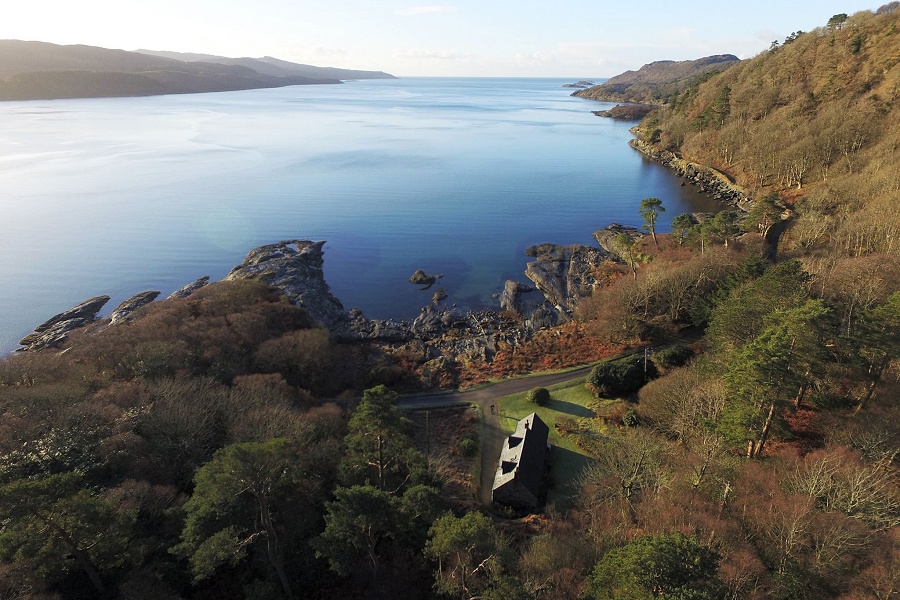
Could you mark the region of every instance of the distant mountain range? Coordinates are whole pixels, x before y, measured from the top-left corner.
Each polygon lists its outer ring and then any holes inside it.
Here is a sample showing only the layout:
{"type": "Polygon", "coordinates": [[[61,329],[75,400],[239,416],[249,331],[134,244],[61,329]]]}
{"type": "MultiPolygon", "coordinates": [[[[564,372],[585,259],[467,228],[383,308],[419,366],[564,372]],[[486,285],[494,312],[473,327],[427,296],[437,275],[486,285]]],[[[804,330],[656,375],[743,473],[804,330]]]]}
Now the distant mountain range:
{"type": "Polygon", "coordinates": [[[658,61],[644,65],[637,71],[627,71],[610,79],[599,85],[575,92],[574,96],[603,101],[647,103],[664,103],[673,95],[679,93],[703,77],[719,72],[741,61],[738,57],[728,54],[723,54],[687,61],[658,61]]]}
{"type": "Polygon", "coordinates": [[[0,100],[22,100],[101,97],[142,96],[229,91],[311,84],[337,84],[348,79],[380,79],[394,77],[384,72],[349,70],[292,63],[274,58],[232,58],[209,55],[141,50],[134,52],[81,45],[62,46],[43,42],[0,40],[0,100]]]}

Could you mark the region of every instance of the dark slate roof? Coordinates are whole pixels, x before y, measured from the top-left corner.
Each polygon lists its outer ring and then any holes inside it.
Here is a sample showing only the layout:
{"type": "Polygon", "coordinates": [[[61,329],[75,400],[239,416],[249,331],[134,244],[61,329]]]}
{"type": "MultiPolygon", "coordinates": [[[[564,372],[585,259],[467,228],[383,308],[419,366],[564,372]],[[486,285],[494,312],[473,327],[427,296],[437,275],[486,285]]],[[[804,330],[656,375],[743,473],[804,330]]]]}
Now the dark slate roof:
{"type": "Polygon", "coordinates": [[[508,437],[502,449],[499,463],[492,489],[496,490],[512,481],[524,486],[536,499],[539,495],[547,458],[547,444],[549,436],[549,428],[536,414],[532,413],[518,422],[516,431],[508,437]]]}

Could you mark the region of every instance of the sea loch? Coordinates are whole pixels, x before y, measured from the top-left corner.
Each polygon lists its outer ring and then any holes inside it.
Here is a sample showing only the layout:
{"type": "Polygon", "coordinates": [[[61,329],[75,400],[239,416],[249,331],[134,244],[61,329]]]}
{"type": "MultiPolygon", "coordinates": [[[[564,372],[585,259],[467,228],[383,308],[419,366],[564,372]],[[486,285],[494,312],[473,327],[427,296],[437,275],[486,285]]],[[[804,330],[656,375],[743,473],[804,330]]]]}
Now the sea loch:
{"type": "Polygon", "coordinates": [[[712,202],[627,146],[629,124],[592,116],[603,104],[570,97],[565,80],[415,78],[198,95],[0,103],[0,352],[12,351],[19,339],[41,321],[89,297],[105,293],[113,297],[106,311],[133,293],[153,289],[167,293],[204,274],[220,280],[252,247],[284,239],[327,240],[324,271],[333,291],[346,307],[359,307],[372,318],[412,318],[432,297],[406,280],[417,269],[440,275],[449,302],[462,308],[497,307],[494,296],[508,278],[524,280],[525,248],[542,242],[591,244],[591,233],[612,222],[639,226],[638,206],[642,197],[659,196],[666,208],[661,230],[680,212],[713,209],[712,202]]]}

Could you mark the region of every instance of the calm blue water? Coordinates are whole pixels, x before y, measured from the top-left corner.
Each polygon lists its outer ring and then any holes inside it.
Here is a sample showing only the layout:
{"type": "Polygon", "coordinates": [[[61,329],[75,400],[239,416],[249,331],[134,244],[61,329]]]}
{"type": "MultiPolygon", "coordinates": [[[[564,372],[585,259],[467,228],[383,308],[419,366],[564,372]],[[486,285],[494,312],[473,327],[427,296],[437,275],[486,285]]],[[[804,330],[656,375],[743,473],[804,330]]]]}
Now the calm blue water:
{"type": "Polygon", "coordinates": [[[327,240],[325,270],[330,286],[347,308],[357,306],[372,318],[410,318],[430,300],[431,292],[421,292],[406,280],[417,268],[440,274],[450,302],[468,308],[497,305],[493,298],[508,277],[524,280],[525,248],[538,243],[592,243],[591,233],[613,221],[639,226],[638,206],[642,197],[662,197],[667,220],[686,210],[709,210],[710,204],[664,169],[649,162],[627,146],[629,125],[591,115],[601,104],[570,97],[562,79],[472,79],[414,78],[226,93],[160,97],[0,103],[0,351],[13,350],[19,338],[48,317],[96,294],[112,295],[108,311],[129,295],[154,288],[166,294],[201,275],[222,278],[253,246],[285,239],[327,240]]]}

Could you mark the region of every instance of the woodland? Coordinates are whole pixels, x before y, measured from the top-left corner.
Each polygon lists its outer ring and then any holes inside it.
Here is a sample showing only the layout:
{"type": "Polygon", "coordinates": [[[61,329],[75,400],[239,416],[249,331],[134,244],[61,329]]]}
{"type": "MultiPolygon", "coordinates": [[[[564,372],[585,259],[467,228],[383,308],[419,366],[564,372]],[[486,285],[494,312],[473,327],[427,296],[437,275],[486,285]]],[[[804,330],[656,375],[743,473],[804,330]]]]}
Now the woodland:
{"type": "Polygon", "coordinates": [[[886,600],[900,597],[900,362],[900,222],[896,210],[900,181],[900,2],[876,10],[837,16],[812,32],[797,32],[762,53],[695,82],[645,118],[634,132],[642,141],[724,174],[752,198],[746,211],[725,207],[715,215],[666,215],[666,198],[634,200],[649,236],[618,238],[618,259],[601,265],[593,294],[581,300],[572,322],[497,353],[491,362],[450,364],[439,377],[423,371],[425,356],[338,341],[275,290],[253,280],[212,284],[183,299],[152,303],[127,325],[74,332],[62,349],[19,354],[0,361],[0,598],[14,600],[124,599],[179,600],[390,598],[529,599],[797,599],[886,600]],[[623,409],[598,428],[566,426],[564,433],[587,459],[570,506],[548,504],[540,515],[519,515],[477,501],[480,416],[473,408],[428,418],[398,409],[398,393],[430,385],[465,386],[498,377],[597,361],[625,350],[636,351],[645,361],[600,361],[585,383],[594,395],[616,400],[623,409]],[[656,231],[670,217],[671,234],[656,231]]]}

